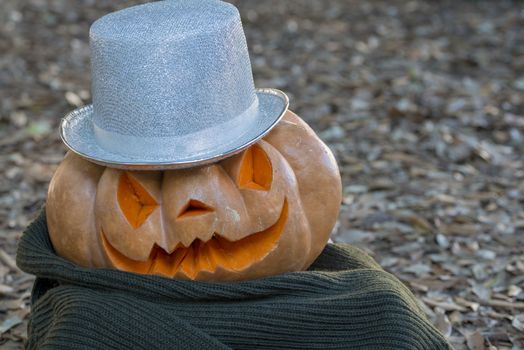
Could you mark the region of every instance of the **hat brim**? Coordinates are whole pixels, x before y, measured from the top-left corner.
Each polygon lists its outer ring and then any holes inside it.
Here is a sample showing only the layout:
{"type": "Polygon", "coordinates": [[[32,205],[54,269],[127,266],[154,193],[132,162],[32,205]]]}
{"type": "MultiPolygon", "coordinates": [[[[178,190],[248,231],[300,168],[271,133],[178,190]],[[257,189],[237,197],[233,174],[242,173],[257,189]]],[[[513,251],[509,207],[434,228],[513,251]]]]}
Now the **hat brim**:
{"type": "MultiPolygon", "coordinates": [[[[247,125],[243,132],[232,138],[225,140],[216,135],[216,141],[210,147],[195,155],[176,152],[168,156],[160,156],[153,152],[139,158],[111,152],[101,147],[96,140],[92,121],[93,113],[92,104],[72,111],[62,119],[60,126],[60,135],[65,145],[73,152],[95,163],[114,168],[134,170],[177,169],[192,167],[212,163],[231,156],[244,150],[265,136],[280,120],[288,109],[289,100],[286,94],[276,89],[257,89],[256,93],[259,101],[259,105],[254,118],[255,122],[247,125]]],[[[175,150],[177,145],[177,138],[173,137],[172,142],[175,150]]]]}

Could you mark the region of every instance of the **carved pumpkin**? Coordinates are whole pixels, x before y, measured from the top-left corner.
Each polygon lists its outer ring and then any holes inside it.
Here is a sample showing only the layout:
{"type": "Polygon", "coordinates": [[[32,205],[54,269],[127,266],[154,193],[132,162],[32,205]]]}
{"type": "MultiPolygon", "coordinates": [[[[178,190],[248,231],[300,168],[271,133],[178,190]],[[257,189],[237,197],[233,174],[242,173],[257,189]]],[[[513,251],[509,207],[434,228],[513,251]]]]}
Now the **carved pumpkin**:
{"type": "Polygon", "coordinates": [[[50,238],[57,253],[67,259],[85,267],[107,267],[143,274],[150,273],[171,277],[200,280],[242,280],[306,269],[321,252],[336,221],[341,199],[341,183],[338,168],[331,152],[307,124],[289,111],[283,119],[265,138],[241,153],[218,163],[196,168],[164,171],[125,171],[94,164],[69,152],[57,170],[50,184],[47,203],[47,215],[50,238]]]}

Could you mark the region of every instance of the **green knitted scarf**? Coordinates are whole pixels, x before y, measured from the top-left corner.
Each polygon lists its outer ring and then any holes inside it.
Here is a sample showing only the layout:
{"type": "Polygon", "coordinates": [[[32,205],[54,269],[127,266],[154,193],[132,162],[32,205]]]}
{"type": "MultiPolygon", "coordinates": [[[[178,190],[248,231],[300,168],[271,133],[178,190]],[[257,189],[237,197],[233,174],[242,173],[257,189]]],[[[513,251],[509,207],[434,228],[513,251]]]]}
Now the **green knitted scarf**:
{"type": "Polygon", "coordinates": [[[413,295],[398,279],[383,270],[367,255],[353,246],[334,244],[328,245],[309,271],[290,273],[250,281],[230,283],[211,283],[169,279],[151,275],[141,275],[106,269],[91,269],[80,267],[56,255],[49,240],[44,212],[26,230],[19,243],[17,262],[21,269],[37,276],[32,295],[32,309],[28,332],[28,349],[278,349],[452,349],[442,335],[428,322],[413,295]]]}

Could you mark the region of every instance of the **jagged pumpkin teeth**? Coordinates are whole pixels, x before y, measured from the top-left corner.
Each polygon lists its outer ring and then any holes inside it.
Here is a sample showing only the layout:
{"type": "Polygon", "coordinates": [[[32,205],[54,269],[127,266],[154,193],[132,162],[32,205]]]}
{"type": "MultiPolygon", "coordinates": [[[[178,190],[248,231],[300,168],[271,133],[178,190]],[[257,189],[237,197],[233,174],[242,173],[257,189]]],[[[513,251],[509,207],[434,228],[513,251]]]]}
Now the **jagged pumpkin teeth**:
{"type": "Polygon", "coordinates": [[[178,170],[126,171],[94,164],[72,153],[68,153],[56,172],[50,184],[46,209],[50,239],[58,254],[82,266],[112,268],[137,273],[198,280],[244,280],[307,268],[321,252],[336,221],[341,200],[341,183],[337,165],[330,151],[301,119],[288,111],[281,122],[260,141],[240,153],[213,164],[178,170]]]}
{"type": "Polygon", "coordinates": [[[151,273],[159,274],[164,276],[171,277],[174,275],[173,268],[173,262],[172,264],[173,259],[170,255],[164,254],[159,250],[158,250],[155,256],[150,257],[153,259],[152,264],[150,270],[151,273]]]}
{"type": "Polygon", "coordinates": [[[187,248],[187,253],[182,262],[180,267],[183,273],[190,278],[194,278],[196,274],[195,257],[193,248],[191,246],[187,248]]]}
{"type": "Polygon", "coordinates": [[[194,267],[196,271],[200,271],[202,269],[203,261],[200,249],[200,241],[199,240],[195,241],[195,244],[192,244],[192,245],[194,253],[194,267]]]}
{"type": "Polygon", "coordinates": [[[172,256],[171,262],[172,266],[170,273],[170,276],[175,276],[178,271],[179,271],[181,264],[185,257],[187,253],[187,249],[183,248],[182,249],[178,249],[173,252],[171,256],[172,256]]]}
{"type": "Polygon", "coordinates": [[[210,241],[206,242],[195,240],[188,248],[180,245],[170,254],[166,252],[161,248],[155,245],[152,250],[147,261],[141,262],[127,258],[113,247],[102,232],[102,240],[109,257],[115,266],[123,270],[141,273],[155,273],[167,276],[175,276],[180,269],[186,276],[192,278],[201,271],[214,272],[217,266],[234,270],[241,269],[253,262],[262,258],[274,248],[284,228],[288,215],[288,203],[285,199],[280,217],[276,223],[266,230],[251,235],[236,242],[232,242],[216,234],[210,241]]]}
{"type": "Polygon", "coordinates": [[[228,262],[224,255],[222,249],[218,244],[216,239],[211,239],[207,244],[207,245],[209,249],[209,254],[211,258],[216,264],[218,266],[227,266],[228,262]]]}
{"type": "Polygon", "coordinates": [[[200,264],[199,269],[205,271],[214,271],[216,267],[217,266],[212,263],[208,249],[208,245],[204,243],[200,243],[202,244],[199,244],[198,255],[200,260],[200,264]]]}

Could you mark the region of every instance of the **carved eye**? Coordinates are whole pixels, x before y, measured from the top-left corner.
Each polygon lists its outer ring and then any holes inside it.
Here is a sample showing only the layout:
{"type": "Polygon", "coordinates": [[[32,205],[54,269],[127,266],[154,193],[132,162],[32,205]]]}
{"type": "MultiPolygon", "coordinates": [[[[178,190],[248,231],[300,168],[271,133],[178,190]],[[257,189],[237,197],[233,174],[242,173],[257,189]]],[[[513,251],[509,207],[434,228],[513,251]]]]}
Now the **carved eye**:
{"type": "Polygon", "coordinates": [[[269,191],[271,187],[273,175],[273,171],[270,159],[262,148],[258,145],[254,145],[245,151],[242,157],[240,171],[238,177],[238,184],[240,189],[252,189],[256,190],[269,191]]]}
{"type": "Polygon", "coordinates": [[[117,196],[120,207],[130,225],[135,229],[141,226],[158,205],[156,201],[138,181],[127,173],[124,173],[120,176],[117,196]]]}

